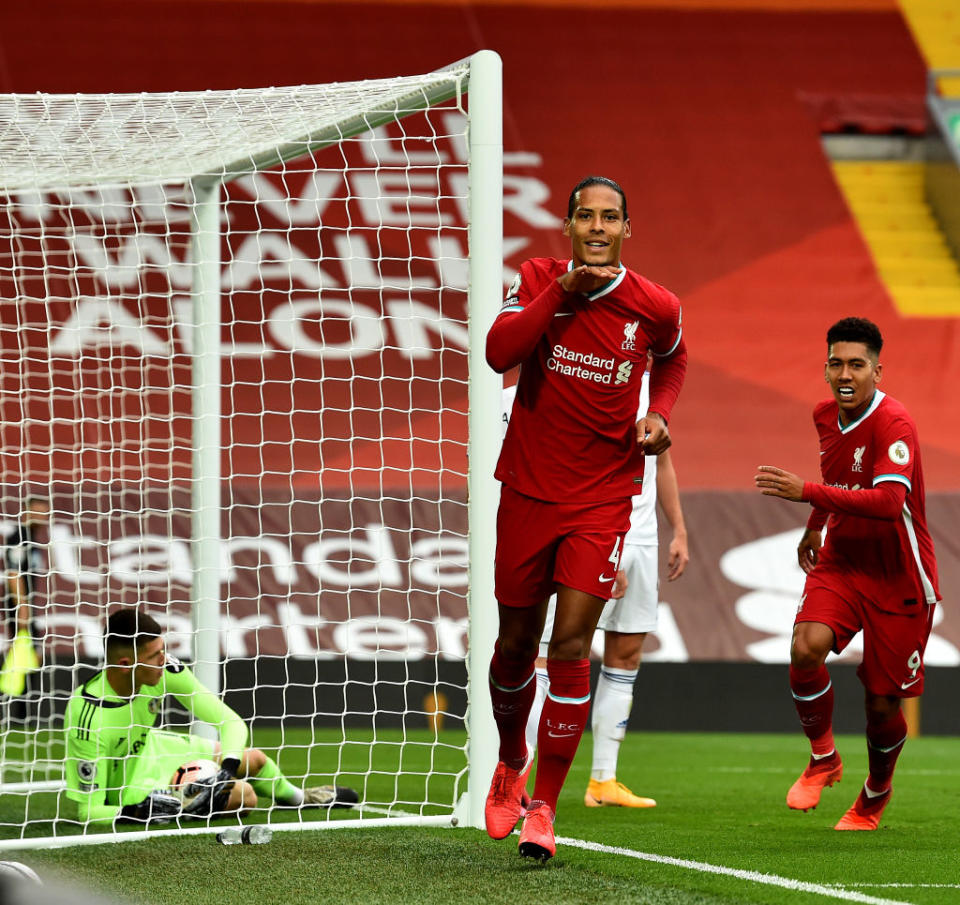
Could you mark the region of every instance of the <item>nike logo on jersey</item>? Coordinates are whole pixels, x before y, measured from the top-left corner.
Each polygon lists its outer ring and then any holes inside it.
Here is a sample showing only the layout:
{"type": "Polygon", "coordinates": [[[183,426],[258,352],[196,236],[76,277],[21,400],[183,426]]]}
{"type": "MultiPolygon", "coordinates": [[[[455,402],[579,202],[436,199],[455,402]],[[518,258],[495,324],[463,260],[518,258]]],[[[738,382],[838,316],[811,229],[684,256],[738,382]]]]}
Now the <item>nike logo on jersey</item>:
{"type": "Polygon", "coordinates": [[[554,317],[573,316],[574,312],[558,312],[554,314],[554,317]]]}
{"type": "Polygon", "coordinates": [[[908,682],[901,683],[901,689],[906,690],[915,684],[920,681],[920,677],[918,677],[908,682]]]}
{"type": "Polygon", "coordinates": [[[611,582],[615,581],[615,576],[608,577],[601,573],[598,580],[603,583],[604,582],[611,582]]]}

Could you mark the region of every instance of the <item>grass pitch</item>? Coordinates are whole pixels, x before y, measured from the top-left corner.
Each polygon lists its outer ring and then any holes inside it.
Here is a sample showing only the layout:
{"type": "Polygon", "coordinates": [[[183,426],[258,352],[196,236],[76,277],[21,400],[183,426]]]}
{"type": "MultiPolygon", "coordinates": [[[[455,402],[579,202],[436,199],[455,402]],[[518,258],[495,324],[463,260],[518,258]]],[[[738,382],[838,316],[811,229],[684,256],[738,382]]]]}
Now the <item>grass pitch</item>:
{"type": "MultiPolygon", "coordinates": [[[[516,835],[495,843],[479,830],[405,827],[276,832],[270,845],[223,847],[210,836],[180,836],[120,844],[0,853],[0,858],[23,861],[46,877],[68,876],[71,883],[130,905],[314,905],[318,903],[544,903],[643,903],[647,905],[718,905],[722,903],[796,904],[858,901],[867,905],[960,905],[960,827],[960,739],[924,738],[909,741],[898,765],[894,796],[876,833],[838,833],[831,828],[854,799],[867,772],[863,737],[837,738],[846,769],[844,781],[825,792],[819,808],[809,813],[791,812],[784,803],[785,792],[807,760],[803,736],[629,733],[622,749],[619,778],[638,793],[655,797],[660,805],[650,810],[588,809],[581,803],[589,772],[590,738],[585,737],[560,802],[556,833],[563,838],[556,858],[542,867],[518,858],[516,835]]],[[[381,751],[360,745],[370,766],[367,793],[384,801],[395,786],[398,749],[390,744],[381,751]]],[[[439,755],[420,745],[403,754],[406,766],[425,770],[430,756],[443,759],[450,791],[457,780],[459,734],[447,733],[450,745],[439,755]]],[[[308,772],[310,751],[305,742],[332,742],[321,734],[285,730],[284,742],[305,745],[284,750],[283,766],[289,773],[308,772]]],[[[444,791],[419,779],[400,788],[400,797],[412,798],[411,789],[425,789],[435,801],[444,791]]],[[[0,800],[0,821],[9,821],[13,804],[0,800]]],[[[359,784],[358,775],[338,775],[338,782],[359,784]]],[[[272,742],[259,732],[256,743],[266,747],[272,742]]],[[[33,803],[30,817],[40,817],[41,804],[33,803]]],[[[347,754],[342,769],[358,769],[347,754]]]]}

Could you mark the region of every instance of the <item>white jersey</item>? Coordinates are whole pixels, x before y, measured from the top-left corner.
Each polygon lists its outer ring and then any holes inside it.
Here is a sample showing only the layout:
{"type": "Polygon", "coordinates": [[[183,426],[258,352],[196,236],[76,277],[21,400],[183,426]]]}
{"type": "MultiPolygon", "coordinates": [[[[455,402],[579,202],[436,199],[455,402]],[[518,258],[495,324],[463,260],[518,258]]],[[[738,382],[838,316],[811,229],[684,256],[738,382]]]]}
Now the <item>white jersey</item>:
{"type": "MultiPolygon", "coordinates": [[[[623,543],[649,546],[656,546],[658,542],[658,529],[656,513],[656,488],[657,456],[646,455],[644,467],[644,477],[641,493],[632,496],[633,506],[629,529],[623,543]]],[[[516,391],[515,385],[503,388],[502,405],[502,437],[505,433],[514,402],[516,391]]],[[[642,375],[637,418],[641,417],[646,413],[649,403],[649,370],[642,375]]]]}

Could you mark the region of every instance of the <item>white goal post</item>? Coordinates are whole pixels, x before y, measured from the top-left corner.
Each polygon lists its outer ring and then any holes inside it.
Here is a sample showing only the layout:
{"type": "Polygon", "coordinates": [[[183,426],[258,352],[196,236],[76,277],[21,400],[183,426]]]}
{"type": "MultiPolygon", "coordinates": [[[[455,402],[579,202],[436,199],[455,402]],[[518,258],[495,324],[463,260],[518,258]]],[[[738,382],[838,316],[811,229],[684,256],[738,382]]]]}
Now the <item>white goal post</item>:
{"type": "MultiPolygon", "coordinates": [[[[51,519],[33,530],[31,615],[40,668],[25,677],[23,691],[0,697],[0,850],[140,838],[158,831],[92,825],[78,818],[64,788],[64,714],[69,694],[103,667],[103,619],[116,605],[141,605],[163,624],[169,649],[252,726],[251,744],[268,750],[293,785],[334,783],[358,789],[358,807],[322,812],[278,807],[265,795],[251,817],[284,830],[406,822],[482,826],[483,800],[497,754],[485,679],[496,628],[492,581],[500,382],[484,362],[484,340],[503,291],[501,65],[495,52],[484,51],[427,75],[299,87],[134,95],[0,95],[0,521],[4,536],[4,585],[17,577],[29,499],[47,501],[51,519]]],[[[217,732],[174,703],[161,714],[165,729],[214,739],[217,732]]]]}

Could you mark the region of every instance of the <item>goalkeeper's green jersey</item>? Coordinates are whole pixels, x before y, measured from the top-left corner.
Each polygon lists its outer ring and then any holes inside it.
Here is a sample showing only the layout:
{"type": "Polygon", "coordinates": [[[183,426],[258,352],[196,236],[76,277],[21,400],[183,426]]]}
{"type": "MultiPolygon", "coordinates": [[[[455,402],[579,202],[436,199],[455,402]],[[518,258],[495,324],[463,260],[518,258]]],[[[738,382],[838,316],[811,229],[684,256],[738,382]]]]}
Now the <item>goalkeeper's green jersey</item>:
{"type": "Polygon", "coordinates": [[[167,786],[172,772],[168,756],[180,741],[181,758],[174,766],[198,756],[209,757],[212,751],[211,743],[193,737],[161,732],[155,728],[165,695],[171,694],[198,719],[213,725],[218,729],[223,758],[240,758],[248,740],[247,727],[241,718],[218,697],[199,682],[189,668],[168,655],[161,681],[154,686],[143,686],[130,698],[119,697],[107,680],[106,671],[101,671],[72,693],[65,716],[67,797],[77,802],[80,819],[104,822],[115,819],[123,805],[140,802],[152,789],[167,786]],[[202,744],[197,752],[189,747],[191,737],[202,744]]]}

